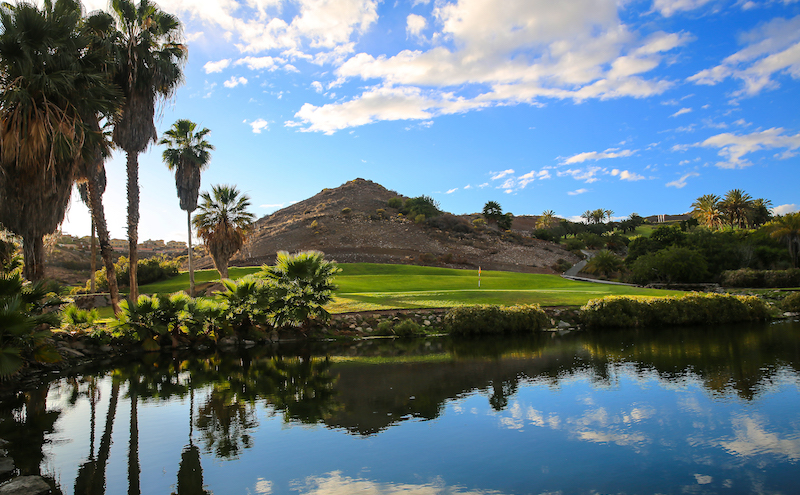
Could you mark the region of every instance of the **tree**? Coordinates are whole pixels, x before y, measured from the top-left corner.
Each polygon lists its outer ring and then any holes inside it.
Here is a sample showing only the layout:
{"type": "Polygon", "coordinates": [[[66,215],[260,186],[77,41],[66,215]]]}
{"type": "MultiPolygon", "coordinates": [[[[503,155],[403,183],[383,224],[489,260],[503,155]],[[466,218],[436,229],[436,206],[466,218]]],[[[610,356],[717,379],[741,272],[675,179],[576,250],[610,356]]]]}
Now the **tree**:
{"type": "Polygon", "coordinates": [[[206,128],[195,132],[197,124],[189,120],[180,119],[166,132],[159,143],[169,146],[162,154],[163,159],[170,170],[175,172],[176,187],[181,209],[187,212],[188,240],[188,263],[190,278],[189,296],[194,296],[194,284],[191,218],[191,214],[197,207],[197,201],[199,193],[201,172],[207,168],[210,160],[210,151],[215,148],[205,140],[205,136],[211,131],[206,128]]]}
{"type": "Polygon", "coordinates": [[[787,243],[793,267],[798,268],[798,259],[800,252],[800,212],[796,212],[777,217],[767,225],[770,230],[771,237],[782,240],[787,243]]]}
{"type": "Polygon", "coordinates": [[[691,214],[695,218],[702,224],[711,229],[716,229],[722,224],[723,214],[720,207],[720,197],[714,194],[707,194],[698,198],[691,205],[693,209],[691,214]]]}
{"type": "Polygon", "coordinates": [[[483,208],[482,213],[488,222],[493,222],[497,223],[503,215],[502,209],[499,203],[495,201],[488,201],[483,208]]]}
{"type": "Polygon", "coordinates": [[[720,203],[720,207],[726,214],[728,220],[731,227],[737,226],[743,229],[747,223],[748,214],[753,207],[753,198],[740,189],[734,189],[727,192],[724,198],[720,203]]]}
{"type": "Polygon", "coordinates": [[[212,257],[215,267],[219,271],[221,280],[228,278],[228,260],[243,246],[247,231],[254,219],[254,215],[246,210],[250,205],[249,197],[239,192],[235,186],[221,185],[214,185],[211,194],[204,192],[200,195],[202,202],[199,206],[200,212],[193,219],[193,224],[198,230],[198,235],[204,242],[212,257]]]}
{"type": "Polygon", "coordinates": [[[753,201],[752,207],[748,215],[748,223],[752,228],[757,228],[765,224],[771,220],[773,216],[771,210],[773,205],[770,199],[758,198],[753,201]]]}
{"type": "Polygon", "coordinates": [[[551,229],[555,221],[555,212],[552,210],[545,210],[542,214],[537,221],[536,225],[537,229],[551,229]]]}
{"type": "Polygon", "coordinates": [[[608,277],[609,275],[622,269],[624,265],[623,260],[608,249],[603,249],[591,258],[584,269],[587,273],[594,274],[600,274],[608,277]]]}
{"type": "Polygon", "coordinates": [[[138,260],[139,186],[138,181],[138,157],[157,137],[154,121],[156,99],[170,97],[183,78],[182,67],[188,53],[186,47],[180,43],[181,23],[176,17],[164,12],[149,0],[140,0],[137,6],[132,0],[111,0],[111,7],[119,29],[119,35],[117,40],[118,54],[114,79],[123,91],[125,103],[113,131],[113,141],[125,151],[127,159],[128,231],[130,263],[130,300],[136,301],[138,294],[136,271],[138,260]]]}
{"type": "Polygon", "coordinates": [[[0,223],[23,238],[24,276],[31,281],[44,278],[43,249],[43,236],[53,232],[63,220],[74,182],[77,178],[80,156],[90,145],[102,138],[84,120],[85,116],[113,112],[119,103],[118,95],[102,72],[102,53],[90,49],[90,37],[83,28],[81,4],[74,0],[59,0],[54,3],[46,2],[42,10],[31,4],[4,4],[0,9],[0,126],[0,223]]]}

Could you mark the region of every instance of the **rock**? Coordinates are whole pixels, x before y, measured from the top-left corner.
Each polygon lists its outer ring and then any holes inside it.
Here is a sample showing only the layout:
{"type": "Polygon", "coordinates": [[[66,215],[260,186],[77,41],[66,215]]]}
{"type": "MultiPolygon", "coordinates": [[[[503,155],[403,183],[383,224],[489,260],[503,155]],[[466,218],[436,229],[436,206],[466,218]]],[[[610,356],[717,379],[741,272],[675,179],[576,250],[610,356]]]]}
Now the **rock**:
{"type": "Polygon", "coordinates": [[[8,441],[4,439],[0,438],[0,448],[6,448],[11,445],[11,442],[8,441]]]}
{"type": "Polygon", "coordinates": [[[4,479],[10,477],[14,473],[15,469],[15,465],[13,459],[9,457],[0,458],[0,478],[4,479]]]}
{"type": "Polygon", "coordinates": [[[68,357],[81,358],[85,357],[85,354],[75,349],[67,348],[63,348],[62,350],[64,354],[68,357]]]}
{"type": "Polygon", "coordinates": [[[431,321],[426,319],[426,320],[423,321],[423,323],[425,326],[429,326],[431,325],[431,321]]]}
{"type": "Polygon", "coordinates": [[[560,329],[564,329],[572,327],[571,326],[570,324],[562,320],[561,319],[558,323],[557,327],[560,329]]]}
{"type": "Polygon", "coordinates": [[[72,348],[77,350],[82,351],[86,349],[86,345],[82,342],[78,341],[76,341],[71,344],[71,346],[72,348]]]}
{"type": "Polygon", "coordinates": [[[230,337],[225,337],[219,340],[218,345],[221,346],[236,346],[238,342],[237,338],[234,336],[228,336],[230,337]]]}
{"type": "Polygon", "coordinates": [[[45,495],[51,493],[50,487],[41,476],[20,476],[0,486],[0,495],[45,495]]]}
{"type": "Polygon", "coordinates": [[[243,340],[242,343],[245,347],[249,348],[255,346],[255,342],[251,340],[243,340]]]}
{"type": "Polygon", "coordinates": [[[279,341],[279,333],[275,330],[273,330],[270,335],[269,340],[273,342],[275,342],[279,341]]]}
{"type": "Polygon", "coordinates": [[[106,344],[99,347],[100,352],[109,353],[113,351],[113,347],[109,345],[106,344]]]}
{"type": "Polygon", "coordinates": [[[359,326],[355,328],[355,331],[358,332],[363,332],[363,328],[360,326],[359,326]]]}

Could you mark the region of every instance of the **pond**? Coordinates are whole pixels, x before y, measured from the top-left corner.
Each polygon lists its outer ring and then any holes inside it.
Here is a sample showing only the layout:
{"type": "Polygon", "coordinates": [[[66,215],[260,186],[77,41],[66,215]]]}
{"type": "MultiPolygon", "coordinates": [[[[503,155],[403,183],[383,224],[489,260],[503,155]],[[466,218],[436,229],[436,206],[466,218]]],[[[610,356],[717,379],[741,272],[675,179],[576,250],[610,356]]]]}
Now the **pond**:
{"type": "Polygon", "coordinates": [[[9,451],[22,474],[42,474],[63,494],[433,494],[758,493],[785,494],[800,493],[800,323],[791,321],[747,326],[535,335],[526,338],[385,340],[258,348],[212,355],[154,354],[111,370],[87,370],[80,375],[58,379],[0,403],[0,436],[12,442],[9,451]]]}

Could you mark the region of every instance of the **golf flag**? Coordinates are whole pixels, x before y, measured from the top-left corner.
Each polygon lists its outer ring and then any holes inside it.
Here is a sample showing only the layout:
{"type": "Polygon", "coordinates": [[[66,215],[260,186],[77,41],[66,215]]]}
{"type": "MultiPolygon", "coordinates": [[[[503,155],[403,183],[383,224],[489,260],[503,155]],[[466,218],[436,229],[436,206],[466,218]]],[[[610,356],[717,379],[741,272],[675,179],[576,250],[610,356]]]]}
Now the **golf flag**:
{"type": "Polygon", "coordinates": [[[479,265],[478,272],[478,287],[480,288],[481,283],[480,279],[481,273],[481,269],[479,265]]]}

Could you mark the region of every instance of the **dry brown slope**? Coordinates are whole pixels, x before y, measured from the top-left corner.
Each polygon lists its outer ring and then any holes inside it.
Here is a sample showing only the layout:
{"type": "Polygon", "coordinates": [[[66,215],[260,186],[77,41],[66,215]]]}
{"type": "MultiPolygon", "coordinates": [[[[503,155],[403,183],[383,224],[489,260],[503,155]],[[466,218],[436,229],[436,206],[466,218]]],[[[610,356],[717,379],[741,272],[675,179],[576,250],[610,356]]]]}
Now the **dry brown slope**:
{"type": "Polygon", "coordinates": [[[548,273],[552,273],[551,267],[559,257],[574,263],[578,260],[571,254],[555,244],[534,239],[490,231],[473,230],[467,234],[447,231],[414,222],[398,215],[398,211],[387,206],[388,200],[401,195],[378,184],[364,179],[354,179],[335,189],[326,189],[310,198],[278,211],[257,221],[244,249],[232,261],[231,265],[248,265],[273,262],[277,252],[283,250],[293,252],[312,249],[325,252],[328,257],[339,262],[361,262],[423,264],[461,268],[481,267],[487,269],[548,273]]]}

